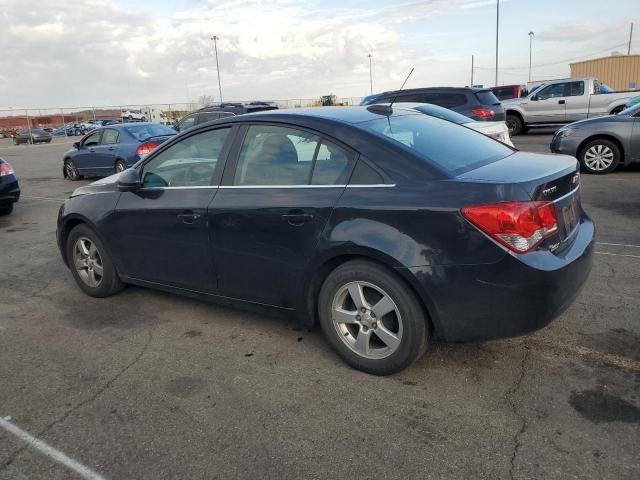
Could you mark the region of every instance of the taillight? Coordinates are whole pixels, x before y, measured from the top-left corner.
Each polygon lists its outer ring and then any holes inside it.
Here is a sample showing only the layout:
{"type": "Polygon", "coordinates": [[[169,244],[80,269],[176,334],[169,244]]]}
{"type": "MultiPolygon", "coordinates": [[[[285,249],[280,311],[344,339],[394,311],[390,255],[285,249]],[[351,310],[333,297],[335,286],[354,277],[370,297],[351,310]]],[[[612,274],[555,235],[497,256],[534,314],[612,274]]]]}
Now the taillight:
{"type": "Polygon", "coordinates": [[[9,163],[3,162],[5,163],[0,163],[0,176],[14,175],[14,171],[12,167],[9,163]]]}
{"type": "Polygon", "coordinates": [[[144,143],[139,146],[136,150],[136,154],[141,157],[143,157],[151,153],[158,145],[159,144],[155,143],[151,142],[152,143],[144,143]]]}
{"type": "Polygon", "coordinates": [[[486,119],[491,118],[495,116],[495,111],[491,109],[485,108],[474,108],[470,110],[473,114],[481,118],[486,119]]]}
{"type": "Polygon", "coordinates": [[[533,249],[549,236],[558,230],[556,213],[554,204],[546,202],[505,202],[499,203],[472,206],[463,208],[462,213],[464,217],[481,230],[497,241],[511,250],[518,253],[524,253],[533,249]]]}

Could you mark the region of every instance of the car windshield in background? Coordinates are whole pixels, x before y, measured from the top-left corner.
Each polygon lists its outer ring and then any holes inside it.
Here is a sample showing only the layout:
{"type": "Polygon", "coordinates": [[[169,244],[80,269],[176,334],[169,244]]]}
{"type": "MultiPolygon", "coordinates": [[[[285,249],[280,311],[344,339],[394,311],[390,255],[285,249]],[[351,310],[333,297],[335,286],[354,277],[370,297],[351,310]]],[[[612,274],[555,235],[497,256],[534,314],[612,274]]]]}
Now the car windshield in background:
{"type": "Polygon", "coordinates": [[[456,124],[419,113],[418,115],[404,115],[385,117],[360,123],[359,126],[391,140],[409,149],[444,170],[452,174],[457,175],[508,156],[514,153],[514,150],[495,140],[456,124]]]}
{"type": "Polygon", "coordinates": [[[500,102],[495,95],[492,90],[485,90],[483,91],[476,92],[476,97],[478,98],[479,102],[485,105],[493,105],[500,104],[500,102]]]}
{"type": "Polygon", "coordinates": [[[144,141],[150,138],[160,136],[167,136],[176,134],[175,130],[166,126],[157,124],[145,124],[141,125],[133,125],[125,127],[125,130],[132,135],[139,141],[144,141]]]}
{"type": "Polygon", "coordinates": [[[425,114],[459,124],[463,124],[472,122],[472,119],[463,115],[448,109],[434,105],[429,105],[425,104],[420,106],[415,107],[415,110],[419,111],[425,114]]]}
{"type": "Polygon", "coordinates": [[[33,134],[34,133],[41,134],[46,133],[45,130],[44,130],[40,128],[34,128],[31,130],[33,134]]]}

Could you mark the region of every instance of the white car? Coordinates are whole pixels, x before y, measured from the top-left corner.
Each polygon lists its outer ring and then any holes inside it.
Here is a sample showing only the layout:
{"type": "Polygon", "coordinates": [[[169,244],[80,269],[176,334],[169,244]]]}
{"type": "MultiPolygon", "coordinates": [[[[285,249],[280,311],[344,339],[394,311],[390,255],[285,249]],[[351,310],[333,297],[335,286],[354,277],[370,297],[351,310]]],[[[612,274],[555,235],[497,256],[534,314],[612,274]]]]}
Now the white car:
{"type": "Polygon", "coordinates": [[[453,111],[433,104],[421,103],[398,103],[406,108],[410,108],[425,114],[463,125],[493,138],[513,148],[514,146],[510,138],[508,127],[505,122],[495,121],[476,121],[459,113],[453,111]]]}
{"type": "Polygon", "coordinates": [[[142,110],[138,109],[121,109],[121,116],[124,120],[129,121],[146,121],[146,117],[142,110]]]}

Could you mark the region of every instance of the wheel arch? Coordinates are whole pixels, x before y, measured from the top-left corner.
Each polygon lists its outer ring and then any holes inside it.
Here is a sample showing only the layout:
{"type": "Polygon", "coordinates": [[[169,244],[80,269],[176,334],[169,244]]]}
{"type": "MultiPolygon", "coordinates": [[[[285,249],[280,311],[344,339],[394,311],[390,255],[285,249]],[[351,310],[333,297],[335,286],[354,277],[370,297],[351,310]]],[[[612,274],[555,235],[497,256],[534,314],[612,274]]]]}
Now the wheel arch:
{"type": "Polygon", "coordinates": [[[506,109],[505,112],[505,118],[507,114],[508,115],[514,115],[518,117],[522,122],[524,127],[525,124],[526,126],[526,122],[523,115],[519,110],[511,109],[506,109]]]}
{"type": "Polygon", "coordinates": [[[625,164],[625,150],[623,145],[621,141],[616,137],[612,135],[608,134],[597,134],[583,140],[579,145],[576,151],[579,162],[582,156],[583,150],[587,144],[595,140],[606,140],[610,141],[616,145],[620,150],[621,157],[620,160],[620,164],[625,164]]]}
{"type": "Polygon", "coordinates": [[[337,251],[316,262],[309,271],[313,272],[306,277],[303,283],[303,292],[304,304],[299,307],[300,314],[299,319],[305,328],[310,328],[318,323],[318,298],[320,290],[325,280],[330,273],[344,263],[354,260],[366,260],[377,264],[392,272],[415,294],[424,310],[427,323],[431,335],[437,336],[439,332],[437,315],[435,306],[427,294],[407,268],[402,267],[397,261],[381,252],[366,248],[360,248],[353,251],[337,251]]]}
{"type": "Polygon", "coordinates": [[[74,213],[65,218],[59,228],[60,234],[60,249],[63,260],[68,267],[69,265],[67,255],[67,243],[70,232],[78,225],[85,225],[92,230],[92,231],[100,240],[104,247],[112,258],[111,252],[106,241],[92,222],[87,217],[74,213]]]}

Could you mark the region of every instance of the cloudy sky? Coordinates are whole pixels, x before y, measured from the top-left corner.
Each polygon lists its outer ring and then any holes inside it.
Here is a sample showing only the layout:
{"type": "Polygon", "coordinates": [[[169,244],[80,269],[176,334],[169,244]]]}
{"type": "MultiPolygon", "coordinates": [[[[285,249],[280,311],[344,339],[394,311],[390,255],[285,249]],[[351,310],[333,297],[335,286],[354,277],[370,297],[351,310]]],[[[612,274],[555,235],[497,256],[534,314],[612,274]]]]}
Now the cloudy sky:
{"type": "MultiPolygon", "coordinates": [[[[206,95],[218,96],[212,34],[217,34],[224,100],[312,98],[331,93],[344,97],[360,97],[369,94],[369,52],[373,55],[373,91],[398,88],[412,65],[417,68],[406,87],[450,85],[463,86],[469,83],[471,54],[476,58],[475,84],[494,85],[495,0],[34,0],[1,0],[0,17],[0,108],[45,107],[184,102],[206,95]]],[[[568,60],[605,55],[615,50],[626,52],[630,22],[635,21],[636,31],[631,53],[640,53],[640,0],[501,0],[500,84],[527,82],[530,30],[535,32],[533,52],[533,79],[561,77],[569,74],[568,60]]]]}

